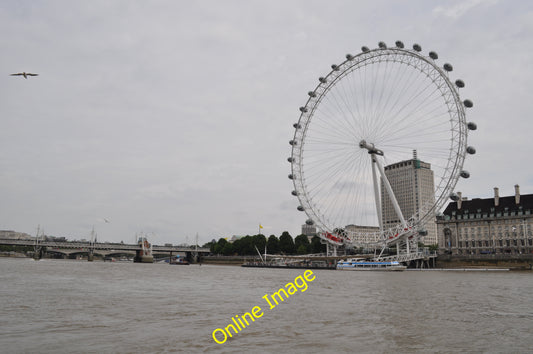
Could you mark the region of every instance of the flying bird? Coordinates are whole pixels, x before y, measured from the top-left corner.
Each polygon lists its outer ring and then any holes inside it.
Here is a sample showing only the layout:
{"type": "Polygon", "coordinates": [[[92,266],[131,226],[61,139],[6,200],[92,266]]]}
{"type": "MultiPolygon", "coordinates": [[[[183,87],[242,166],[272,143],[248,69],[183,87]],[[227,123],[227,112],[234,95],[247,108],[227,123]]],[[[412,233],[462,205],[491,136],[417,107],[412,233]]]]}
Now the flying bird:
{"type": "Polygon", "coordinates": [[[11,76],[23,76],[26,80],[27,78],[27,76],[38,76],[38,74],[22,72],[23,73],[19,73],[11,74],[11,76]]]}

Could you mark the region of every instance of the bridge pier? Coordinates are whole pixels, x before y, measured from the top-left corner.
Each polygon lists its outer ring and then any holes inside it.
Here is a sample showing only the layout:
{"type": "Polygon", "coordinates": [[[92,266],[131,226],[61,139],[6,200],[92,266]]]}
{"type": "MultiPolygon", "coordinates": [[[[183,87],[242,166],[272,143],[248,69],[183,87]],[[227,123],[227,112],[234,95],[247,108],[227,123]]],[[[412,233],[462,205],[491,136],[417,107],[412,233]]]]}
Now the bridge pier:
{"type": "Polygon", "coordinates": [[[40,247],[36,248],[33,255],[33,259],[35,260],[39,260],[43,258],[43,256],[44,252],[43,247],[40,247]]]}
{"type": "Polygon", "coordinates": [[[153,263],[153,256],[151,255],[145,255],[142,249],[140,250],[136,250],[136,254],[134,258],[134,262],[137,263],[153,263]]]}
{"type": "Polygon", "coordinates": [[[191,264],[198,263],[198,253],[194,251],[190,251],[192,252],[186,252],[186,260],[191,264]]]}

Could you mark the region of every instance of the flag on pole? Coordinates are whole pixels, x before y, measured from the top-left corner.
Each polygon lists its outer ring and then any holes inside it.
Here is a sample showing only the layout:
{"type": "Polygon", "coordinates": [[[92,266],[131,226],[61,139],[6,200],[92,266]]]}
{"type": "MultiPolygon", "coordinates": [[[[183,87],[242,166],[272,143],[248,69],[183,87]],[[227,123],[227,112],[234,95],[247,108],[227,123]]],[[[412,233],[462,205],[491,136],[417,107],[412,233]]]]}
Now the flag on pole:
{"type": "Polygon", "coordinates": [[[262,229],[264,227],[260,224],[259,223],[259,228],[262,229]]]}

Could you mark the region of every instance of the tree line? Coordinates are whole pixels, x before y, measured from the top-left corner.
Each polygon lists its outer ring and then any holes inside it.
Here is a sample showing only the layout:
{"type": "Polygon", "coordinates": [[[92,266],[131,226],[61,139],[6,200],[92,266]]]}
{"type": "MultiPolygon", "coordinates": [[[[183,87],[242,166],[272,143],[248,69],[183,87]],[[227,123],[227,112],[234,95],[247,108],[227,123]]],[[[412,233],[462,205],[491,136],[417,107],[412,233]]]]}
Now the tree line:
{"type": "Polygon", "coordinates": [[[220,238],[217,242],[214,238],[211,242],[204,244],[203,247],[209,247],[212,254],[223,255],[227,256],[236,255],[246,256],[249,255],[257,255],[258,251],[262,254],[265,252],[265,245],[267,254],[302,255],[312,253],[321,253],[326,251],[326,245],[321,243],[319,236],[314,236],[310,242],[307,236],[302,234],[293,238],[286,230],[279,238],[274,235],[270,235],[268,239],[262,234],[253,235],[253,236],[248,235],[237,239],[233,242],[226,241],[226,238],[220,238]]]}

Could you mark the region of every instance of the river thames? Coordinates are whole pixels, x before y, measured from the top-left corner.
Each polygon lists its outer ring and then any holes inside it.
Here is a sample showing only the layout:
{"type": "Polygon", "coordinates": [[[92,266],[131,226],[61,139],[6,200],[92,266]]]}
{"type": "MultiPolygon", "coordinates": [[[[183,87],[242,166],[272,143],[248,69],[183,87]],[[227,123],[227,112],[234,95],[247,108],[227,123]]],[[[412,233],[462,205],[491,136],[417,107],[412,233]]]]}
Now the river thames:
{"type": "Polygon", "coordinates": [[[147,264],[90,262],[67,260],[43,260],[0,258],[0,298],[1,304],[0,347],[2,352],[19,353],[201,353],[205,352],[226,353],[255,352],[260,353],[444,353],[457,352],[480,353],[531,353],[533,346],[533,272],[441,272],[437,271],[373,272],[346,272],[314,269],[314,280],[307,283],[306,292],[300,280],[291,295],[271,310],[263,296],[277,291],[303,274],[304,270],[242,268],[233,266],[147,264]],[[256,306],[261,308],[262,316],[256,318],[222,344],[215,343],[212,332],[233,323],[232,319],[251,311],[256,306]]]}

